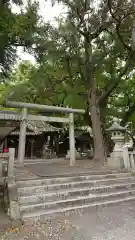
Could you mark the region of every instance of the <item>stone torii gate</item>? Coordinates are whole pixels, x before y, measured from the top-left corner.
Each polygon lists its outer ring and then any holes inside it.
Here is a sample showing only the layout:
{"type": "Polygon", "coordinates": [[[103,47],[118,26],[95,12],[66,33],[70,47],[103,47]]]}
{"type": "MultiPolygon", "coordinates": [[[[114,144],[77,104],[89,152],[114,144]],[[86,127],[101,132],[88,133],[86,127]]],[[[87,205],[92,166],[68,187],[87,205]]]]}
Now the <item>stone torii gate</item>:
{"type": "Polygon", "coordinates": [[[24,163],[25,153],[26,133],[26,121],[29,120],[33,121],[38,120],[44,121],[47,122],[56,122],[65,123],[69,124],[69,136],[70,156],[70,166],[76,165],[75,164],[75,146],[74,127],[74,113],[83,114],[85,113],[85,110],[81,109],[76,109],[53,106],[44,105],[28,103],[19,102],[11,101],[6,101],[6,106],[8,107],[17,108],[21,108],[22,110],[20,126],[19,148],[18,152],[18,156],[20,165],[23,165],[24,163]],[[65,113],[69,114],[68,117],[54,117],[38,115],[34,115],[28,114],[28,109],[34,109],[43,110],[49,112],[61,113],[65,113]]]}

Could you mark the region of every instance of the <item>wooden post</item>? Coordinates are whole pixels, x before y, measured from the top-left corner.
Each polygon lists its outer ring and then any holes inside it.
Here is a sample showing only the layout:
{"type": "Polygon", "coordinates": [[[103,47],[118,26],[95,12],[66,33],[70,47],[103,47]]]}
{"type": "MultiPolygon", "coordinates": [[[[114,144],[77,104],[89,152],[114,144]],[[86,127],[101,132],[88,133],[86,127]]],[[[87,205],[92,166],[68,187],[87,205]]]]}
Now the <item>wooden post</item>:
{"type": "Polygon", "coordinates": [[[35,156],[33,155],[34,149],[34,142],[35,142],[33,138],[30,142],[31,148],[31,154],[30,158],[33,158],[35,156]]]}
{"type": "Polygon", "coordinates": [[[8,169],[8,177],[9,179],[13,179],[14,175],[14,168],[15,154],[15,148],[9,148],[9,154],[8,169]]]}
{"type": "Polygon", "coordinates": [[[26,135],[26,122],[27,112],[27,108],[23,108],[22,111],[22,117],[20,125],[20,129],[19,144],[18,157],[20,165],[23,165],[24,164],[25,152],[26,135]]]}
{"type": "Polygon", "coordinates": [[[69,116],[69,138],[70,152],[70,166],[74,166],[76,162],[75,161],[75,144],[74,129],[74,117],[73,113],[70,113],[69,116]]]}

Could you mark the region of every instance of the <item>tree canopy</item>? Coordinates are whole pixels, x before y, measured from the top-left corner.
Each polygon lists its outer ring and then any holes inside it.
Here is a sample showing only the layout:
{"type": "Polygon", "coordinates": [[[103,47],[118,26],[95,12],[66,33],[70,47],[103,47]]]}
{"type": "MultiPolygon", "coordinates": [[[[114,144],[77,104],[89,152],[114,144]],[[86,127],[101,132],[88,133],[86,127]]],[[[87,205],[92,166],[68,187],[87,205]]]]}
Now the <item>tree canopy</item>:
{"type": "Polygon", "coordinates": [[[1,84],[2,90],[2,96],[14,100],[64,106],[68,106],[85,109],[84,121],[91,126],[93,130],[95,149],[97,148],[96,159],[104,159],[103,140],[103,132],[106,125],[115,117],[119,118],[124,126],[128,124],[133,130],[134,126],[134,109],[135,105],[134,98],[135,93],[134,89],[135,77],[134,69],[135,59],[135,14],[134,1],[118,0],[99,1],[96,5],[95,1],[83,0],[63,0],[59,1],[53,1],[53,5],[61,2],[67,9],[66,14],[60,16],[57,20],[57,25],[55,26],[49,23],[37,24],[39,16],[37,16],[37,5],[30,5],[25,13],[14,17],[18,19],[19,25],[22,19],[23,24],[11,33],[7,40],[10,46],[14,49],[16,45],[21,45],[28,48],[33,48],[37,62],[35,66],[28,62],[23,62],[11,72],[7,79],[6,85],[1,84]],[[31,21],[29,26],[28,22],[29,17],[31,21]],[[91,112],[91,117],[88,113],[91,112]]]}
{"type": "Polygon", "coordinates": [[[32,47],[34,43],[35,34],[37,33],[38,28],[37,23],[38,25],[38,17],[37,12],[38,6],[36,3],[32,4],[29,3],[25,10],[21,10],[18,14],[12,12],[12,3],[13,3],[21,7],[24,3],[20,0],[15,0],[11,2],[12,1],[6,0],[1,0],[0,3],[0,56],[0,67],[1,77],[7,75],[7,74],[15,62],[17,58],[16,51],[17,51],[17,47],[21,46],[25,49],[33,50],[32,49],[32,47]]]}

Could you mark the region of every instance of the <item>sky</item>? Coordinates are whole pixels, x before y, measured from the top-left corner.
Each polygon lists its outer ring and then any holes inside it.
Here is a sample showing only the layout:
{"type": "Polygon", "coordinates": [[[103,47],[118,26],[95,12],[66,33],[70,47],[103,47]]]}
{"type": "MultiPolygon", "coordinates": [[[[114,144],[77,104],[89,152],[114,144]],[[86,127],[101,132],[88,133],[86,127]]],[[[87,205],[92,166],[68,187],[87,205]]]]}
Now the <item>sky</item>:
{"type": "MultiPolygon", "coordinates": [[[[53,24],[55,24],[55,17],[57,17],[62,13],[64,12],[63,6],[59,4],[60,5],[56,4],[52,7],[51,1],[49,0],[38,0],[39,4],[39,13],[43,18],[45,22],[49,21],[50,22],[53,24]]],[[[35,63],[35,58],[31,55],[26,52],[23,51],[23,48],[19,47],[18,50],[18,62],[25,60],[29,60],[33,63],[35,63]]],[[[15,13],[19,13],[21,9],[17,6],[14,4],[12,4],[12,11],[15,13]]],[[[23,0],[24,6],[26,6],[28,2],[28,0],[23,0]]]]}

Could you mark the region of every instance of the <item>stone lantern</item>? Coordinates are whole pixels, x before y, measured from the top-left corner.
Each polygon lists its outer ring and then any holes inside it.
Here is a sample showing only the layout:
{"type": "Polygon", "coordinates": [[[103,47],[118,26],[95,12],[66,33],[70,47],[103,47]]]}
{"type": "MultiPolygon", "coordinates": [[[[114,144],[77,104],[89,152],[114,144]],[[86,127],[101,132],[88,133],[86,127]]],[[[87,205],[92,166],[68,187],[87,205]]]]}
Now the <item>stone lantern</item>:
{"type": "Polygon", "coordinates": [[[117,149],[122,147],[124,142],[124,135],[126,128],[121,126],[116,122],[114,122],[111,127],[106,130],[109,132],[111,132],[111,138],[114,142],[115,143],[115,147],[113,148],[117,149]]]}
{"type": "Polygon", "coordinates": [[[108,158],[108,165],[111,167],[118,168],[122,168],[124,167],[123,154],[124,137],[124,135],[126,128],[121,126],[116,122],[114,122],[111,127],[106,130],[109,132],[111,132],[111,138],[114,142],[115,144],[112,154],[111,152],[111,157],[108,158]]]}

